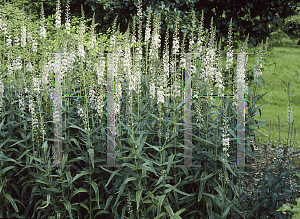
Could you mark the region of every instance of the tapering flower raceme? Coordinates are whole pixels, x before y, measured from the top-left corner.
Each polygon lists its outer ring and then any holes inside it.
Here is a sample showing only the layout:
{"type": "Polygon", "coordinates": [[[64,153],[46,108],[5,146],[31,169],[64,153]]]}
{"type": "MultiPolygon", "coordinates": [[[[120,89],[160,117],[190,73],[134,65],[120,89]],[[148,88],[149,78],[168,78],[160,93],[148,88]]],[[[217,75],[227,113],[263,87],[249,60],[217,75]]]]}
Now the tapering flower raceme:
{"type": "Polygon", "coordinates": [[[220,70],[217,70],[215,74],[217,85],[216,83],[216,87],[218,87],[218,95],[221,96],[225,94],[223,94],[224,88],[222,77],[222,74],[220,70]]]}
{"type": "MultiPolygon", "coordinates": [[[[89,58],[93,58],[92,53],[93,55],[93,49],[95,45],[96,41],[96,36],[95,38],[93,27],[90,32],[90,38],[89,42],[88,47],[89,50],[91,55],[89,55],[89,58]]],[[[92,63],[95,61],[88,61],[88,65],[89,71],[87,72],[92,71],[93,71],[92,66],[91,62],[92,63]]],[[[94,18],[93,16],[92,27],[94,26],[94,18]]]]}
{"type": "MultiPolygon", "coordinates": [[[[135,82],[136,83],[135,86],[138,93],[138,97],[140,96],[141,88],[141,66],[143,58],[142,55],[142,47],[137,47],[135,52],[135,56],[134,65],[136,67],[135,74],[136,79],[135,82]]],[[[142,6],[141,1],[138,6],[137,16],[138,18],[138,23],[137,21],[139,31],[138,32],[138,43],[142,43],[142,6]]]]}
{"type": "Polygon", "coordinates": [[[49,81],[48,83],[49,74],[51,70],[51,66],[53,70],[54,65],[55,64],[50,62],[52,61],[49,61],[42,66],[42,70],[43,74],[42,75],[42,81],[44,89],[47,86],[48,89],[47,90],[50,97],[50,98],[52,97],[51,101],[53,104],[53,98],[54,98],[52,94],[53,92],[52,89],[50,90],[48,86],[49,81]],[[52,93],[50,92],[52,91],[52,93]]]}
{"type": "MultiPolygon", "coordinates": [[[[249,38],[249,34],[248,34],[246,39],[244,43],[243,42],[242,51],[245,55],[244,56],[243,62],[244,60],[244,69],[243,73],[244,71],[243,77],[244,79],[245,78],[245,74],[246,70],[245,66],[247,66],[248,57],[247,50],[249,38]]],[[[248,95],[249,90],[248,83],[243,79],[242,84],[243,82],[244,87],[243,90],[245,90],[245,94],[248,95]]]]}
{"type": "MultiPolygon", "coordinates": [[[[146,71],[145,71],[147,79],[149,79],[148,77],[149,73],[148,75],[149,69],[148,70],[149,63],[147,61],[149,56],[148,55],[149,46],[150,40],[149,41],[150,37],[150,33],[151,29],[150,27],[151,13],[149,9],[148,16],[146,26],[145,36],[146,50],[146,56],[144,60],[145,64],[143,65],[146,67],[146,71]],[[145,63],[147,62],[148,64],[145,63]]],[[[153,95],[153,92],[152,93],[153,95]]]]}
{"type": "Polygon", "coordinates": [[[6,24],[5,19],[4,20],[1,16],[0,18],[0,25],[1,33],[2,31],[3,35],[7,35],[8,33],[7,34],[7,29],[8,25],[6,24]]]}
{"type": "MultiPolygon", "coordinates": [[[[122,80],[120,76],[119,76],[117,77],[116,78],[117,82],[116,85],[116,100],[114,105],[114,109],[117,115],[118,114],[120,113],[120,99],[122,96],[122,89],[120,80],[123,81],[123,77],[122,80]]],[[[116,67],[116,71],[118,74],[118,67],[116,67]]],[[[117,52],[116,57],[119,57],[119,55],[117,52]]],[[[119,60],[119,58],[115,59],[118,60],[119,60]]],[[[117,73],[116,75],[118,75],[117,73]]]]}
{"type": "MultiPolygon", "coordinates": [[[[103,96],[101,95],[99,95],[97,99],[96,97],[96,109],[99,116],[101,117],[103,113],[104,102],[103,101],[103,96]]],[[[102,92],[101,93],[102,95],[102,92]]]]}
{"type": "Polygon", "coordinates": [[[40,37],[41,41],[43,38],[45,41],[46,37],[46,30],[44,26],[44,20],[45,22],[44,16],[44,12],[42,7],[42,16],[41,20],[40,33],[40,37]]]}
{"type": "Polygon", "coordinates": [[[30,91],[26,88],[25,93],[27,93],[28,91],[29,95],[29,110],[32,116],[32,123],[33,129],[36,133],[38,129],[38,122],[35,109],[35,105],[34,102],[38,102],[33,100],[33,96],[30,91]]]}
{"type": "Polygon", "coordinates": [[[82,107],[79,106],[78,109],[78,114],[82,119],[84,115],[82,107]]]}
{"type": "Polygon", "coordinates": [[[37,47],[38,45],[35,39],[35,37],[29,29],[28,32],[27,36],[28,44],[30,44],[31,42],[32,48],[31,50],[34,52],[37,52],[37,47]]]}
{"type": "Polygon", "coordinates": [[[89,92],[89,96],[91,100],[95,100],[94,99],[96,95],[96,94],[95,90],[91,89],[91,85],[89,85],[90,89],[89,92]]]}
{"type": "Polygon", "coordinates": [[[91,41],[90,39],[88,46],[89,51],[90,51],[95,47],[96,41],[96,37],[93,30],[91,30],[91,39],[90,37],[91,41]]]}
{"type": "Polygon", "coordinates": [[[14,69],[13,68],[10,62],[10,60],[7,64],[8,75],[12,75],[14,69]]]}
{"type": "Polygon", "coordinates": [[[30,30],[28,30],[27,37],[27,41],[31,43],[32,43],[33,39],[32,34],[30,30]]]}
{"type": "Polygon", "coordinates": [[[18,58],[15,60],[13,60],[13,70],[16,71],[21,71],[22,67],[22,63],[21,58],[19,55],[18,58]]]}
{"type": "MultiPolygon", "coordinates": [[[[223,152],[225,152],[225,158],[226,156],[228,157],[230,156],[228,152],[227,151],[229,150],[230,142],[229,144],[229,139],[227,135],[229,126],[227,115],[227,111],[225,108],[225,116],[223,124],[223,135],[222,133],[223,141],[223,152]]],[[[224,88],[222,82],[222,76],[218,73],[216,74],[216,78],[219,82],[218,83],[220,89],[218,95],[220,96],[224,96],[223,89],[224,91],[224,88]]],[[[226,172],[225,175],[227,176],[226,172]]]]}
{"type": "Polygon", "coordinates": [[[293,122],[293,121],[292,106],[291,108],[290,104],[288,104],[287,107],[287,121],[288,125],[293,122]]]}
{"type": "MultiPolygon", "coordinates": [[[[89,94],[90,98],[91,96],[94,101],[95,101],[94,97],[97,96],[96,101],[95,108],[93,109],[97,110],[98,115],[101,116],[102,114],[102,110],[101,112],[103,105],[100,110],[101,101],[103,97],[101,96],[102,94],[102,90],[101,88],[99,89],[100,85],[101,86],[103,85],[100,83],[99,77],[98,75],[100,75],[99,72],[99,68],[98,63],[95,63],[93,67],[94,71],[97,72],[98,79],[98,89],[96,89],[96,91],[92,89],[92,91],[90,88],[89,94]]],[[[103,75],[103,72],[102,73],[103,75]]],[[[91,89],[91,86],[90,87],[91,89]]]]}
{"type": "MultiPolygon", "coordinates": [[[[204,33],[203,29],[204,19],[204,10],[202,10],[202,14],[201,18],[199,31],[198,34],[197,48],[197,52],[203,53],[202,52],[203,42],[204,40],[202,39],[204,39],[203,35],[204,33]]],[[[200,56],[200,60],[201,58],[203,56],[200,56]]]]}
{"type": "MultiPolygon", "coordinates": [[[[153,36],[151,41],[149,57],[149,62],[150,60],[149,67],[149,72],[154,72],[154,69],[153,62],[156,58],[157,60],[157,54],[155,54],[155,42],[157,42],[155,38],[156,38],[157,30],[155,27],[153,31],[153,36]]],[[[153,99],[155,98],[156,89],[155,82],[155,74],[151,74],[150,85],[150,98],[153,99]]],[[[132,43],[136,42],[135,41],[135,37],[133,34],[132,39],[132,43]]],[[[154,25],[156,24],[157,20],[157,18],[155,18],[154,21],[154,25]]]]}
{"type": "Polygon", "coordinates": [[[69,11],[69,0],[67,2],[67,7],[66,16],[65,21],[66,19],[65,26],[65,31],[69,36],[70,34],[70,28],[71,24],[70,26],[69,11]]]}
{"type": "Polygon", "coordinates": [[[208,49],[208,50],[205,57],[204,58],[205,65],[204,72],[204,77],[205,77],[204,81],[207,82],[207,88],[210,90],[212,90],[212,84],[215,73],[216,68],[214,66],[214,61],[213,61],[215,58],[214,50],[212,49],[208,49]]]}
{"type": "Polygon", "coordinates": [[[244,72],[244,65],[242,65],[243,61],[238,58],[237,63],[238,68],[237,69],[237,76],[235,82],[236,82],[234,91],[233,91],[236,98],[235,97],[232,103],[232,104],[237,110],[238,104],[238,94],[240,91],[244,91],[245,82],[244,79],[245,79],[244,72]],[[238,90],[239,87],[242,90],[238,90]]]}
{"type": "MultiPolygon", "coordinates": [[[[288,130],[290,133],[290,124],[293,123],[293,116],[291,104],[291,99],[289,89],[289,83],[288,86],[288,92],[287,97],[288,101],[287,108],[287,123],[289,127],[289,130],[288,130]]],[[[288,152],[289,154],[293,152],[293,148],[291,144],[289,148],[288,147],[288,152]]],[[[292,158],[290,155],[289,159],[292,160],[292,158]]]]}
{"type": "Polygon", "coordinates": [[[14,47],[18,47],[20,44],[20,40],[18,36],[18,33],[15,33],[14,40],[14,47]]]}
{"type": "Polygon", "coordinates": [[[61,25],[61,14],[60,7],[60,3],[58,0],[56,10],[56,28],[59,29],[60,29],[61,25]]]}
{"type": "MultiPolygon", "coordinates": [[[[179,52],[179,44],[178,29],[179,17],[179,13],[175,22],[175,30],[173,36],[172,54],[171,55],[172,58],[171,63],[171,74],[174,75],[177,73],[176,70],[176,61],[174,57],[178,57],[179,54],[175,54],[179,52]]],[[[175,96],[180,96],[180,90],[177,88],[179,88],[177,85],[176,79],[173,78],[172,84],[171,87],[171,97],[175,99],[177,97],[175,96]]]]}
{"type": "Polygon", "coordinates": [[[81,42],[78,46],[78,53],[83,59],[81,60],[84,60],[84,56],[85,54],[84,50],[84,46],[81,42]]]}
{"type": "MultiPolygon", "coordinates": [[[[231,157],[230,156],[228,152],[230,145],[229,138],[227,136],[228,124],[226,121],[226,124],[223,123],[223,135],[222,133],[223,140],[222,138],[223,144],[223,152],[225,152],[225,162],[227,161],[227,157],[231,157]]],[[[225,165],[225,183],[228,183],[228,177],[226,167],[225,165]]],[[[227,120],[226,115],[224,120],[227,121],[227,120]]]]}
{"type": "MultiPolygon", "coordinates": [[[[116,86],[116,100],[114,104],[114,112],[115,110],[116,114],[119,114],[120,110],[120,99],[122,95],[122,89],[121,85],[120,80],[122,81],[124,80],[123,76],[118,75],[118,69],[119,61],[116,60],[120,60],[122,51],[121,52],[121,47],[120,45],[116,45],[117,43],[116,36],[115,38],[114,33],[111,37],[111,46],[112,48],[116,48],[117,53],[114,53],[113,56],[113,66],[112,66],[114,74],[113,77],[115,77],[116,81],[115,88],[116,86]]],[[[109,66],[108,67],[109,69],[109,66]]]]}
{"type": "Polygon", "coordinates": [[[83,8],[82,10],[82,20],[80,22],[79,40],[78,49],[78,55],[83,59],[80,59],[84,62],[85,58],[85,54],[83,42],[84,37],[85,33],[85,26],[83,21],[84,19],[83,8]]]}
{"type": "Polygon", "coordinates": [[[153,83],[150,83],[150,91],[149,92],[152,99],[154,99],[155,95],[155,87],[153,83]]]}
{"type": "Polygon", "coordinates": [[[180,68],[183,69],[181,68],[185,69],[186,67],[186,58],[185,57],[181,57],[180,60],[180,68]]]}
{"type": "MultiPolygon", "coordinates": [[[[203,45],[203,28],[204,16],[204,12],[202,9],[202,15],[199,29],[198,33],[198,37],[196,49],[196,52],[200,52],[200,60],[201,60],[206,56],[201,53],[203,53],[202,49],[203,45]]],[[[202,105],[200,104],[200,100],[198,99],[199,91],[199,84],[197,83],[193,83],[192,91],[193,93],[193,98],[197,98],[196,101],[196,107],[198,115],[197,122],[199,122],[199,117],[202,121],[203,122],[205,120],[201,117],[202,105]]],[[[196,68],[196,66],[191,63],[191,74],[193,78],[193,81],[197,81],[201,78],[202,74],[201,75],[195,74],[196,68]]],[[[192,58],[191,62],[193,60],[192,58]]]]}
{"type": "Polygon", "coordinates": [[[22,48],[26,47],[26,26],[24,25],[22,25],[21,30],[21,46],[22,48]]]}
{"type": "Polygon", "coordinates": [[[12,42],[10,34],[9,37],[8,35],[6,42],[7,40],[6,46],[9,50],[12,46],[12,42]]]}
{"type": "Polygon", "coordinates": [[[135,57],[136,68],[135,73],[135,86],[137,90],[139,86],[140,88],[141,80],[141,69],[142,53],[142,48],[137,48],[136,54],[135,57]]]}
{"type": "Polygon", "coordinates": [[[150,20],[151,16],[148,16],[149,20],[148,18],[146,27],[145,36],[145,43],[147,43],[149,41],[150,37],[150,30],[151,32],[150,24],[150,20]]]}
{"type": "Polygon", "coordinates": [[[31,62],[29,62],[26,66],[28,72],[32,72],[33,71],[33,67],[31,62]]]}
{"type": "Polygon", "coordinates": [[[257,56],[256,54],[256,61],[257,63],[254,69],[255,77],[257,77],[261,75],[262,75],[262,70],[261,72],[262,65],[263,64],[258,61],[263,57],[263,53],[259,54],[258,54],[260,50],[261,52],[262,48],[263,50],[262,45],[261,43],[257,51],[256,52],[257,56]]]}
{"type": "Polygon", "coordinates": [[[283,149],[283,145],[279,142],[281,142],[280,137],[280,128],[281,130],[280,125],[281,127],[280,122],[279,115],[278,117],[278,127],[279,135],[277,144],[276,149],[277,159],[279,159],[279,162],[282,162],[283,152],[284,151],[280,149],[283,149]]]}
{"type": "Polygon", "coordinates": [[[130,195],[130,191],[128,191],[127,195],[127,199],[128,205],[127,206],[129,210],[128,213],[129,215],[133,212],[132,207],[132,205],[130,204],[132,204],[130,195]]]}
{"type": "Polygon", "coordinates": [[[34,76],[33,80],[34,90],[35,91],[38,93],[40,92],[40,88],[41,80],[40,82],[39,78],[35,78],[34,76]]]}
{"type": "Polygon", "coordinates": [[[163,88],[161,85],[160,90],[157,91],[158,99],[158,103],[160,103],[160,101],[163,105],[164,103],[164,93],[163,88]]]}
{"type": "Polygon", "coordinates": [[[221,45],[221,41],[220,41],[218,53],[217,58],[217,66],[215,74],[216,81],[215,79],[216,83],[217,81],[216,87],[218,87],[218,94],[219,96],[223,96],[224,88],[222,75],[221,71],[222,73],[222,59],[220,53],[221,45]]]}
{"type": "Polygon", "coordinates": [[[37,52],[37,47],[38,45],[36,41],[35,40],[34,38],[33,40],[32,47],[32,51],[37,52]]]}
{"type": "MultiPolygon", "coordinates": [[[[40,90],[41,80],[38,78],[33,77],[33,79],[34,91],[37,92],[37,98],[40,94],[41,88],[40,90]]],[[[40,129],[44,136],[46,134],[45,127],[45,123],[43,121],[43,117],[42,117],[40,122],[41,126],[44,126],[41,128],[40,129]]],[[[41,104],[41,102],[38,103],[41,104]]]]}
{"type": "Polygon", "coordinates": [[[89,130],[90,132],[90,128],[88,127],[88,123],[86,115],[87,110],[86,106],[83,111],[83,109],[80,105],[79,103],[78,105],[78,115],[84,120],[85,130],[87,131],[89,130]]]}
{"type": "Polygon", "coordinates": [[[169,33],[168,32],[169,29],[168,28],[166,38],[163,59],[163,74],[161,76],[161,80],[160,78],[161,84],[161,85],[166,92],[166,97],[169,97],[169,94],[167,90],[165,89],[167,89],[167,77],[169,74],[169,57],[168,50],[169,52],[168,42],[169,38],[168,40],[169,33]]]}
{"type": "Polygon", "coordinates": [[[224,151],[227,157],[231,156],[229,155],[231,154],[227,153],[228,149],[230,145],[229,140],[229,138],[223,138],[223,153],[224,151]]]}
{"type": "Polygon", "coordinates": [[[132,63],[131,53],[128,41],[128,36],[126,33],[125,43],[126,41],[125,49],[124,62],[123,68],[124,68],[125,73],[127,81],[129,93],[129,96],[132,90],[134,90],[134,83],[132,79],[131,73],[132,63]]]}
{"type": "Polygon", "coordinates": [[[231,18],[228,34],[228,44],[227,53],[226,66],[226,70],[228,71],[233,62],[233,57],[232,42],[232,18],[231,18]]]}
{"type": "Polygon", "coordinates": [[[189,51],[192,52],[192,48],[193,48],[195,42],[194,41],[194,36],[193,32],[195,24],[195,12],[193,12],[192,28],[191,36],[191,40],[189,42],[189,51]]]}

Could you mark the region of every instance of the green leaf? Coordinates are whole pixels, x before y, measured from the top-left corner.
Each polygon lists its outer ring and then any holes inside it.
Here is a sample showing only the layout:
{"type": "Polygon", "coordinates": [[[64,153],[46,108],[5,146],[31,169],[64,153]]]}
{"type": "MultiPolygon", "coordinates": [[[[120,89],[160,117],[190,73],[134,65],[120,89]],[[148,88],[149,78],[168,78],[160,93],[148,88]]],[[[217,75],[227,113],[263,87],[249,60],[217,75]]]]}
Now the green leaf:
{"type": "Polygon", "coordinates": [[[125,188],[125,185],[129,182],[134,180],[138,180],[134,177],[130,177],[126,179],[122,184],[119,191],[117,192],[118,194],[117,198],[114,205],[115,208],[117,204],[119,199],[120,199],[120,197],[123,192],[125,188]]]}
{"type": "Polygon", "coordinates": [[[50,185],[50,182],[48,182],[41,180],[35,180],[33,181],[38,182],[46,185],[50,185]]]}
{"type": "Polygon", "coordinates": [[[85,208],[88,212],[89,214],[90,210],[87,206],[87,205],[83,203],[79,203],[79,205],[85,208]]]}
{"type": "Polygon", "coordinates": [[[233,199],[230,204],[222,214],[221,218],[222,217],[223,218],[227,218],[227,214],[228,214],[233,204],[233,199]]]}
{"type": "Polygon", "coordinates": [[[71,196],[72,197],[81,192],[84,192],[89,193],[87,189],[83,188],[78,188],[80,189],[75,190],[71,196]]]}
{"type": "Polygon", "coordinates": [[[94,167],[94,148],[93,150],[92,148],[88,150],[89,155],[92,163],[93,169],[94,167]]]}
{"type": "MultiPolygon", "coordinates": [[[[114,171],[111,175],[106,185],[105,186],[106,188],[114,176],[115,175],[122,169],[117,169],[119,170],[114,171]]],[[[103,169],[106,169],[102,167],[100,167],[103,169]]],[[[117,174],[120,175],[121,177],[121,174],[117,174]]]]}
{"type": "MultiPolygon", "coordinates": [[[[212,173],[210,174],[204,178],[200,177],[202,178],[199,180],[204,181],[205,181],[209,178],[210,178],[216,174],[214,173],[212,173]]],[[[206,173],[206,172],[205,171],[205,173],[206,173]]]]}
{"type": "MultiPolygon", "coordinates": [[[[51,197],[50,194],[47,194],[47,198],[46,205],[43,207],[39,207],[36,209],[41,209],[45,208],[49,205],[51,197]]],[[[43,202],[44,204],[44,201],[43,202]]]]}
{"type": "Polygon", "coordinates": [[[48,144],[47,145],[47,140],[43,143],[42,148],[45,155],[47,154],[48,144]]]}
{"type": "Polygon", "coordinates": [[[160,214],[162,203],[163,205],[163,201],[166,195],[161,195],[163,196],[155,196],[155,197],[158,201],[158,206],[157,217],[158,219],[160,214]]]}
{"type": "Polygon", "coordinates": [[[100,209],[99,200],[99,193],[98,188],[96,183],[92,181],[92,182],[89,183],[92,185],[92,186],[94,190],[96,196],[98,208],[100,209]]]}
{"type": "Polygon", "coordinates": [[[64,200],[64,204],[69,213],[69,214],[71,218],[72,219],[73,219],[72,215],[70,202],[68,200],[64,200]]]}
{"type": "Polygon", "coordinates": [[[201,173],[200,186],[198,197],[198,203],[201,199],[203,194],[204,188],[206,181],[205,176],[207,176],[207,175],[206,171],[205,171],[201,173]]]}
{"type": "MultiPolygon", "coordinates": [[[[170,205],[163,206],[165,207],[165,208],[168,212],[170,216],[170,218],[175,218],[174,212],[173,211],[170,205]]],[[[159,219],[160,217],[164,218],[162,217],[166,216],[166,214],[164,211],[161,215],[160,213],[159,219]]],[[[180,216],[179,218],[181,218],[180,216]]]]}
{"type": "Polygon", "coordinates": [[[170,188],[178,193],[182,194],[183,195],[189,196],[193,196],[193,195],[183,192],[175,187],[169,184],[166,184],[165,187],[170,187],[170,188]]]}
{"type": "MultiPolygon", "coordinates": [[[[219,186],[214,188],[219,194],[222,200],[224,200],[225,197],[224,196],[222,187],[219,185],[217,185],[219,186]]],[[[220,208],[221,208],[223,204],[226,204],[221,202],[217,199],[219,198],[216,198],[217,202],[216,202],[220,208]]]]}
{"type": "Polygon", "coordinates": [[[14,200],[11,196],[10,194],[4,194],[4,197],[9,200],[11,204],[17,213],[19,212],[19,211],[16,204],[14,200]]]}
{"type": "Polygon", "coordinates": [[[76,175],[72,181],[73,182],[82,176],[85,175],[90,174],[86,171],[82,171],[81,173],[76,175]]]}
{"type": "Polygon", "coordinates": [[[211,198],[220,208],[222,205],[217,196],[215,195],[210,194],[208,193],[204,193],[205,195],[211,197],[211,198]]]}
{"type": "Polygon", "coordinates": [[[7,167],[0,171],[0,175],[5,174],[6,171],[7,173],[7,171],[12,169],[17,167],[15,166],[11,166],[7,167]]]}
{"type": "Polygon", "coordinates": [[[142,187],[142,189],[136,192],[136,199],[137,205],[137,209],[139,209],[139,204],[140,202],[143,189],[142,187]]]}
{"type": "Polygon", "coordinates": [[[114,196],[110,195],[106,202],[106,203],[105,207],[103,211],[107,211],[106,210],[109,206],[110,203],[113,198],[113,197],[114,196]]]}
{"type": "Polygon", "coordinates": [[[69,154],[63,154],[62,168],[64,168],[67,161],[68,155],[69,154]]]}
{"type": "Polygon", "coordinates": [[[209,219],[213,219],[214,218],[213,215],[212,208],[211,199],[209,198],[207,198],[206,202],[207,210],[209,215],[209,219]]]}
{"type": "Polygon", "coordinates": [[[178,216],[183,212],[187,210],[184,208],[181,209],[175,213],[176,218],[178,218],[178,219],[182,217],[178,216]]]}

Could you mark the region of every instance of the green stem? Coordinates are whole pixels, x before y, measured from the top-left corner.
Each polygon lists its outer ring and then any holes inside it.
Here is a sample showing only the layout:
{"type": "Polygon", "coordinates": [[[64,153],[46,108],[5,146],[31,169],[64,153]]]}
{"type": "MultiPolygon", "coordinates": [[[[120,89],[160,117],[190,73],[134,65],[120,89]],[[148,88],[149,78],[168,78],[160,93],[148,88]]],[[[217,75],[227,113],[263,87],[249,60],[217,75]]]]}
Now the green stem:
{"type": "MultiPolygon", "coordinates": [[[[159,147],[161,150],[161,103],[159,103],[159,134],[158,132],[159,136],[159,147]]],[[[162,155],[160,150],[161,163],[162,161],[162,155]]]]}
{"type": "Polygon", "coordinates": [[[131,114],[131,125],[132,133],[131,133],[133,136],[133,114],[132,110],[133,112],[132,105],[132,100],[133,102],[132,97],[132,91],[130,94],[130,100],[131,110],[130,108],[131,114]]]}
{"type": "Polygon", "coordinates": [[[90,181],[89,185],[90,183],[89,189],[90,187],[90,195],[89,196],[90,200],[89,205],[90,209],[90,213],[89,216],[90,214],[90,219],[92,219],[92,204],[91,206],[92,202],[91,198],[92,194],[91,187],[91,181],[92,183],[91,178],[91,165],[89,165],[89,174],[90,172],[89,177],[89,183],[90,181]]]}
{"type": "MultiPolygon", "coordinates": [[[[215,152],[215,173],[217,171],[216,167],[217,161],[217,154],[218,144],[217,146],[218,142],[217,144],[217,139],[215,139],[215,143],[216,147],[215,152]]],[[[218,136],[218,113],[217,116],[217,135],[215,136],[218,136]]]]}
{"type": "MultiPolygon", "coordinates": [[[[138,82],[137,84],[138,90],[137,88],[138,96],[138,103],[137,101],[138,107],[138,122],[140,122],[139,106],[140,104],[139,103],[140,97],[139,86],[139,80],[142,80],[140,78],[136,81],[138,82]]],[[[140,128],[140,126],[138,129],[139,132],[140,128]]]]}
{"type": "MultiPolygon", "coordinates": [[[[208,131],[207,133],[208,125],[208,117],[207,113],[208,109],[207,111],[208,105],[207,101],[208,102],[207,100],[206,102],[206,116],[207,114],[206,119],[206,148],[207,146],[207,137],[208,131]]],[[[205,171],[207,171],[207,162],[205,162],[205,171]]]]}

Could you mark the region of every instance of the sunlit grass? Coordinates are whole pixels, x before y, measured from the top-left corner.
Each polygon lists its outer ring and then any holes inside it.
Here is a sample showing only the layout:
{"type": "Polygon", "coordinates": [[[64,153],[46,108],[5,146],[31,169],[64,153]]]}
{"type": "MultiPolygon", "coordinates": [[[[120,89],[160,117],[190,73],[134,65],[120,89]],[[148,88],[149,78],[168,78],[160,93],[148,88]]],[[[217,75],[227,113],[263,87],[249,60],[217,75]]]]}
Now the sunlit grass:
{"type": "MultiPolygon", "coordinates": [[[[288,137],[288,133],[289,127],[287,123],[287,90],[288,82],[291,98],[291,103],[294,121],[294,128],[296,129],[295,144],[294,149],[300,149],[300,135],[298,133],[300,129],[300,123],[298,122],[300,118],[300,93],[299,89],[300,85],[300,66],[299,62],[300,52],[300,46],[297,46],[297,42],[292,42],[292,40],[287,40],[286,47],[282,46],[274,47],[273,49],[267,58],[269,64],[276,62],[276,65],[266,66],[263,73],[264,80],[264,84],[262,88],[259,92],[261,94],[267,93],[263,98],[259,100],[257,104],[262,105],[260,104],[266,103],[261,115],[257,114],[254,119],[271,122],[271,138],[273,141],[277,141],[278,135],[278,115],[281,122],[281,129],[280,133],[281,137],[281,141],[285,142],[288,137]]],[[[265,123],[266,129],[260,127],[260,133],[266,137],[260,138],[261,144],[266,144],[268,140],[269,131],[270,125],[265,123]]]]}

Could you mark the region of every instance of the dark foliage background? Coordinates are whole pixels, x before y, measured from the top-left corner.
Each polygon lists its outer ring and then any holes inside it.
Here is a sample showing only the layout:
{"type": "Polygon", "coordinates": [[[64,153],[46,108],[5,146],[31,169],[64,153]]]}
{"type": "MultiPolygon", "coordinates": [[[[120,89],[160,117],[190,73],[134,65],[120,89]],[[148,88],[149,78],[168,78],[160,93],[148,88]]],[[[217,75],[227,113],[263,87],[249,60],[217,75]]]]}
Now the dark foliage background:
{"type": "MultiPolygon", "coordinates": [[[[273,32],[281,29],[290,36],[299,36],[300,25],[295,23],[286,26],[282,21],[290,16],[300,14],[300,10],[295,7],[300,5],[299,0],[260,1],[256,0],[243,1],[237,0],[203,0],[199,1],[191,0],[168,0],[162,1],[152,0],[142,1],[142,14],[143,20],[142,27],[144,36],[146,27],[146,23],[150,6],[153,13],[156,8],[161,14],[161,38],[162,48],[164,48],[165,35],[168,25],[170,29],[170,43],[169,50],[171,52],[175,21],[178,13],[180,13],[179,30],[180,45],[183,38],[183,34],[187,32],[186,40],[190,38],[192,26],[192,15],[191,11],[194,10],[196,15],[197,23],[200,23],[202,8],[204,11],[204,23],[205,29],[209,30],[211,22],[211,17],[213,17],[213,22],[217,29],[216,36],[218,40],[222,37],[222,44],[227,42],[228,29],[231,17],[233,21],[234,42],[244,41],[249,33],[251,46],[256,46],[258,42],[265,41],[268,36],[273,32]]],[[[85,19],[92,18],[95,12],[95,23],[99,24],[95,29],[97,33],[106,33],[106,30],[111,26],[114,19],[118,14],[117,25],[120,24],[120,32],[124,34],[129,26],[132,32],[133,17],[137,15],[138,0],[73,0],[69,0],[70,7],[69,16],[81,17],[81,5],[83,5],[85,19]]],[[[57,1],[53,0],[9,0],[13,5],[21,10],[24,4],[25,10],[28,16],[30,10],[32,15],[31,19],[39,19],[42,3],[44,8],[45,18],[56,13],[56,7],[57,1]]],[[[61,20],[63,25],[65,21],[67,0],[60,0],[62,15],[61,20]]],[[[92,21],[88,21],[86,25],[90,25],[92,21]]],[[[188,49],[188,44],[186,43],[186,52],[188,49]]],[[[197,33],[194,29],[194,38],[197,33]]],[[[2,6],[5,0],[1,0],[2,6]]],[[[153,17],[151,17],[151,24],[153,21],[153,17]]]]}

